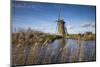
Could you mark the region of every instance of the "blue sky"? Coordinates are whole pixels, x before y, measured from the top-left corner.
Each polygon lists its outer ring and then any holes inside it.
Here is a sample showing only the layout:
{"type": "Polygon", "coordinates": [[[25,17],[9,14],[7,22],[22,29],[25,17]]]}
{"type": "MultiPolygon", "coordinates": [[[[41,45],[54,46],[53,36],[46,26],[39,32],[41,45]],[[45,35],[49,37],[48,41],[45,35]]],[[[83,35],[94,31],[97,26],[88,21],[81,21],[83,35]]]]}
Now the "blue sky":
{"type": "Polygon", "coordinates": [[[95,32],[95,6],[86,6],[74,5],[56,4],[38,3],[30,2],[14,1],[12,4],[12,21],[13,29],[16,28],[24,28],[26,29],[30,27],[31,28],[35,30],[41,31],[49,33],[56,33],[57,31],[56,32],[57,28],[57,22],[56,22],[58,18],[59,12],[60,7],[61,9],[61,17],[66,23],[66,25],[65,25],[67,28],[68,33],[83,33],[88,31],[96,33],[95,32]]]}

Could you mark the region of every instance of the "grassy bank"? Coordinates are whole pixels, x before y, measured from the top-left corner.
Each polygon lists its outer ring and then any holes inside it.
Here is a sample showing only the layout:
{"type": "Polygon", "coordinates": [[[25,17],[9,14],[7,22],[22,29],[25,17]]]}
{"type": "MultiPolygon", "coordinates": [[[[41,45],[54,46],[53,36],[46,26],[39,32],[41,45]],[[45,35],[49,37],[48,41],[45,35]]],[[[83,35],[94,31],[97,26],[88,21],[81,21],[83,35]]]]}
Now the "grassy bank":
{"type": "Polygon", "coordinates": [[[65,35],[65,38],[70,39],[74,39],[87,40],[95,40],[96,38],[95,34],[88,34],[84,33],[86,34],[71,34],[65,35]]]}

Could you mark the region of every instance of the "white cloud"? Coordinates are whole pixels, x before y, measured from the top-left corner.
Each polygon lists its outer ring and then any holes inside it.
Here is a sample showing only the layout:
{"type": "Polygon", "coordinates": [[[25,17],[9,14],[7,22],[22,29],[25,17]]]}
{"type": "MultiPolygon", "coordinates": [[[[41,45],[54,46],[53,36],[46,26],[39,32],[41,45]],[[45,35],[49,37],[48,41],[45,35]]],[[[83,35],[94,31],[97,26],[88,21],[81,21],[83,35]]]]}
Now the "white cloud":
{"type": "Polygon", "coordinates": [[[95,23],[84,23],[86,24],[82,24],[81,27],[85,28],[90,27],[91,28],[95,28],[95,23]]]}
{"type": "Polygon", "coordinates": [[[67,29],[72,29],[73,27],[71,25],[67,25],[67,29]]]}

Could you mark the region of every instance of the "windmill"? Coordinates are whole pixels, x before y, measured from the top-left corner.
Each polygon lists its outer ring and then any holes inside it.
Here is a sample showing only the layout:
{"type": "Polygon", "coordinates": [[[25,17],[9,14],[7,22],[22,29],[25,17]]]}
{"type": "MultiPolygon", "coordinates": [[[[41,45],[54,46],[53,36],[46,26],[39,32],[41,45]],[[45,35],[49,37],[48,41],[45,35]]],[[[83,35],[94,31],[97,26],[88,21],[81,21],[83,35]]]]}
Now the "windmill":
{"type": "Polygon", "coordinates": [[[57,24],[57,35],[60,35],[64,37],[65,34],[67,34],[67,30],[65,26],[65,22],[61,17],[61,8],[60,8],[58,17],[57,24]]]}

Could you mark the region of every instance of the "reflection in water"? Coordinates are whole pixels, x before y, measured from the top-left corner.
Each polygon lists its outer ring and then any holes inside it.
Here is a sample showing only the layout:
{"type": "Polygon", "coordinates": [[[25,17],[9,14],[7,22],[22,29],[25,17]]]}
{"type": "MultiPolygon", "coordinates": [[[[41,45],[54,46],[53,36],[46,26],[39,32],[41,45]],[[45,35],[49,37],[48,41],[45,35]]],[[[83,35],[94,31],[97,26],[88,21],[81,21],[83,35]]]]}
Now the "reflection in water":
{"type": "Polygon", "coordinates": [[[57,41],[57,45],[54,51],[52,62],[54,63],[58,63],[60,62],[64,59],[66,59],[67,55],[66,57],[62,57],[64,52],[65,55],[66,53],[66,49],[65,45],[66,47],[65,43],[65,39],[61,39],[57,41]]]}
{"type": "Polygon", "coordinates": [[[95,61],[96,59],[96,53],[95,49],[96,47],[95,42],[94,40],[88,41],[77,40],[71,39],[66,39],[62,38],[62,39],[55,40],[54,42],[47,44],[49,43],[45,44],[40,45],[42,44],[40,43],[36,43],[33,45],[28,46],[26,45],[25,47],[25,45],[17,49],[19,50],[13,52],[16,54],[13,54],[13,60],[14,58],[13,64],[19,65],[23,65],[36,64],[43,64],[58,63],[69,62],[73,62],[88,61],[95,61]]]}

